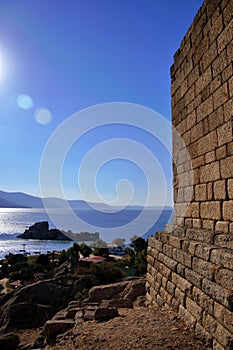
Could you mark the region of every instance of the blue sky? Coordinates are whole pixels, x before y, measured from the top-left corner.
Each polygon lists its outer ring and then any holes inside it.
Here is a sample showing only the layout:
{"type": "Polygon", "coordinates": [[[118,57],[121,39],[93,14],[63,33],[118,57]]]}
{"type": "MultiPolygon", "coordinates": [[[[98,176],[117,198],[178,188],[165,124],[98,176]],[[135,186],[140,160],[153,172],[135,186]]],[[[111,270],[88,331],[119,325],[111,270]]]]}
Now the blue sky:
{"type": "MultiPolygon", "coordinates": [[[[41,157],[46,144],[57,127],[74,113],[94,105],[112,102],[126,102],[142,105],[156,111],[168,120],[171,120],[170,97],[170,67],[173,62],[173,57],[203,0],[169,0],[165,1],[149,0],[69,0],[65,1],[29,0],[0,0],[0,137],[1,158],[0,189],[7,191],[21,191],[36,195],[40,194],[39,178],[41,157]]],[[[122,138],[136,141],[148,148],[156,157],[165,177],[168,195],[164,200],[160,183],[155,174],[155,184],[158,188],[158,195],[153,204],[172,204],[172,183],[171,160],[169,154],[162,144],[146,132],[130,126],[110,124],[91,131],[84,135],[72,145],[66,157],[62,171],[63,190],[68,198],[82,198],[77,178],[78,171],[83,158],[93,147],[109,139],[122,138]]],[[[133,204],[143,204],[147,187],[147,177],[139,167],[128,159],[112,159],[96,173],[96,185],[101,196],[108,201],[115,201],[116,185],[120,179],[127,179],[134,187],[133,204]]],[[[121,202],[127,201],[127,193],[123,193],[121,202]]],[[[50,195],[56,195],[55,187],[50,195]]]]}

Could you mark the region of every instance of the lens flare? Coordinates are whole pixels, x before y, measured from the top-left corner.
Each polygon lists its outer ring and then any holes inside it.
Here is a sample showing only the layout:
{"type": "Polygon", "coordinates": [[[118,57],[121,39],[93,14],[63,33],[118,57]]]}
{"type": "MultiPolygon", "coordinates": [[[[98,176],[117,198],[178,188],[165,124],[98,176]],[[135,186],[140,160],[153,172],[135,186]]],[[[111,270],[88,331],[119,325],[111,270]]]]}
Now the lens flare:
{"type": "Polygon", "coordinates": [[[40,124],[49,124],[51,122],[52,116],[49,110],[45,108],[40,108],[35,111],[34,116],[35,120],[40,124]]]}
{"type": "Polygon", "coordinates": [[[17,96],[16,101],[18,105],[21,109],[28,110],[32,109],[33,107],[33,102],[30,96],[29,96],[25,94],[21,94],[17,96]]]}

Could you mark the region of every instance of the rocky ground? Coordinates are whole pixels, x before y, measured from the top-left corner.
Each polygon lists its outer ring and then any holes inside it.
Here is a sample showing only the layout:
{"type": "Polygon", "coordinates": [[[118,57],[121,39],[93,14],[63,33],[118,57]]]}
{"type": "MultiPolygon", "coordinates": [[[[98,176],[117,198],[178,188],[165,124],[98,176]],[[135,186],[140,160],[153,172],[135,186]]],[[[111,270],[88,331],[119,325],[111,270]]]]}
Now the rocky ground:
{"type": "MultiPolygon", "coordinates": [[[[141,349],[156,350],[158,349],[169,350],[187,349],[198,350],[210,349],[202,343],[183,323],[174,312],[163,307],[158,308],[155,310],[141,307],[132,309],[119,309],[119,316],[108,321],[104,322],[88,321],[83,323],[80,335],[76,336],[70,331],[63,335],[58,336],[55,344],[44,347],[45,350],[69,350],[73,349],[92,350],[105,350],[114,349],[128,350],[141,349]]],[[[37,329],[19,333],[21,344],[29,341],[27,340],[38,335],[37,329]]]]}
{"type": "Polygon", "coordinates": [[[0,348],[16,350],[45,349],[43,350],[78,349],[86,350],[133,349],[186,349],[203,350],[209,349],[183,323],[174,311],[161,307],[151,309],[145,307],[145,278],[139,278],[126,280],[113,284],[94,286],[89,290],[88,299],[82,302],[71,298],[78,289],[95,284],[92,276],[80,276],[75,282],[68,279],[54,279],[41,282],[28,286],[12,294],[10,298],[2,301],[0,321],[2,325],[0,336],[0,348]]]}

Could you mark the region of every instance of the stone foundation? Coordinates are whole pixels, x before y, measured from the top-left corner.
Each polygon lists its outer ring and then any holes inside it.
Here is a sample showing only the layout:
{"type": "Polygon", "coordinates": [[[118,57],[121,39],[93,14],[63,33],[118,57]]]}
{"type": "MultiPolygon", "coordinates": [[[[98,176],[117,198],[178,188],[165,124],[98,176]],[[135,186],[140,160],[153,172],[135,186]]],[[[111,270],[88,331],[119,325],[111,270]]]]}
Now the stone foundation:
{"type": "Polygon", "coordinates": [[[177,310],[180,316],[187,324],[192,329],[210,346],[217,350],[222,350],[233,349],[233,235],[197,229],[184,228],[176,228],[171,232],[158,232],[155,237],[149,237],[148,252],[147,295],[147,301],[149,305],[166,305],[177,310]]]}

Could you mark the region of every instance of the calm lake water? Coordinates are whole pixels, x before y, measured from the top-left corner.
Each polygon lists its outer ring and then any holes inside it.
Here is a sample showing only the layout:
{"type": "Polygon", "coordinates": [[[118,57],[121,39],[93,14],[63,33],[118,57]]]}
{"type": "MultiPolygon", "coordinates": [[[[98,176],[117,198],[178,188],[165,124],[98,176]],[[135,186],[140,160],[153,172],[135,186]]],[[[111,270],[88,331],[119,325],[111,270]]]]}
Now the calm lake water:
{"type": "Polygon", "coordinates": [[[136,235],[146,238],[158,231],[162,231],[165,225],[170,221],[172,214],[172,210],[144,209],[143,213],[139,210],[128,209],[112,213],[104,213],[92,209],[75,211],[70,217],[70,213],[60,209],[53,210],[52,215],[48,215],[44,209],[16,209],[0,208],[0,259],[10,252],[17,253],[23,248],[23,244],[26,244],[25,248],[28,253],[33,254],[37,252],[44,253],[48,251],[68,249],[74,242],[26,240],[20,239],[16,237],[19,233],[23,233],[25,229],[37,222],[42,221],[48,221],[50,229],[56,227],[66,231],[71,230],[74,232],[80,232],[84,231],[93,232],[99,232],[102,240],[109,242],[116,238],[125,238],[128,243],[131,236],[136,235]]]}

